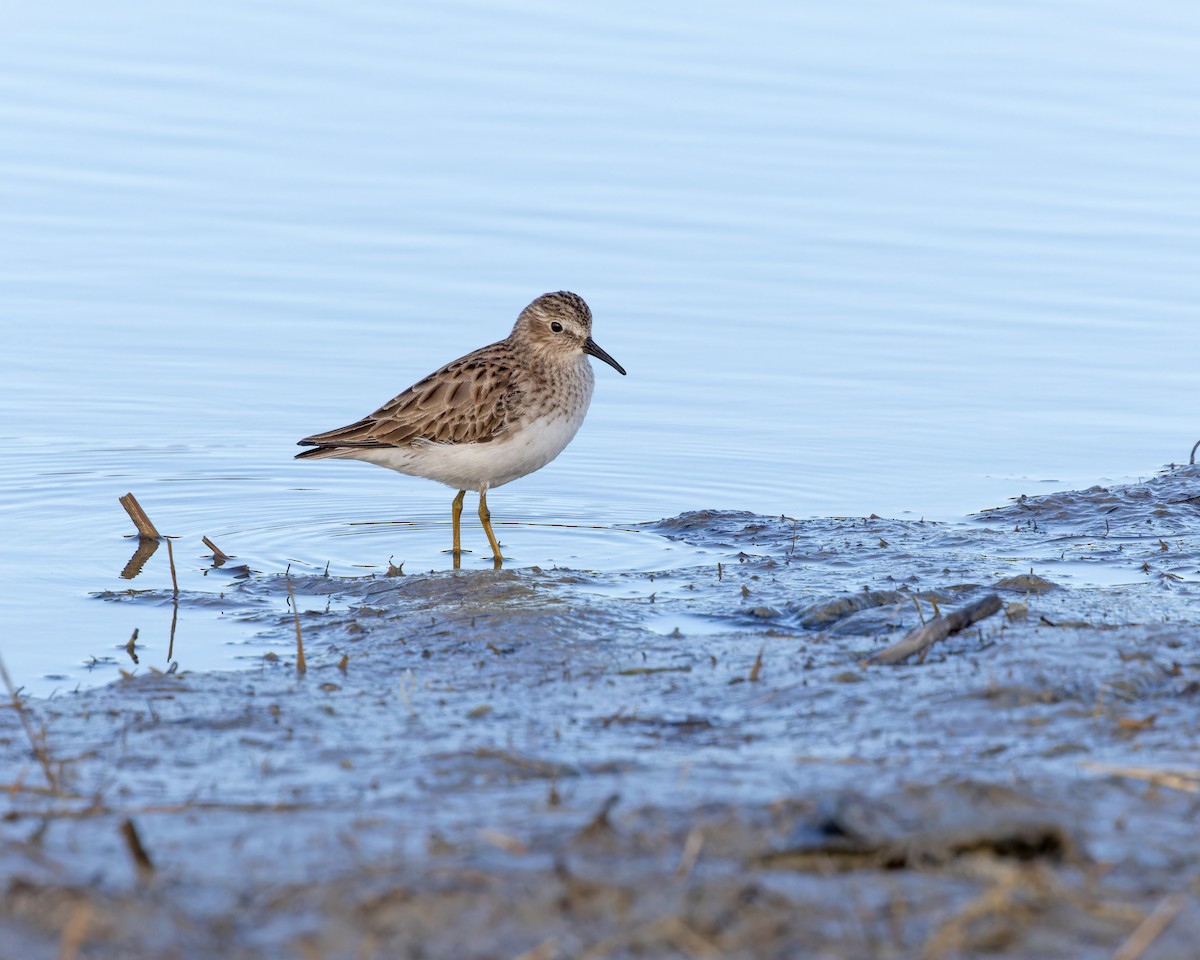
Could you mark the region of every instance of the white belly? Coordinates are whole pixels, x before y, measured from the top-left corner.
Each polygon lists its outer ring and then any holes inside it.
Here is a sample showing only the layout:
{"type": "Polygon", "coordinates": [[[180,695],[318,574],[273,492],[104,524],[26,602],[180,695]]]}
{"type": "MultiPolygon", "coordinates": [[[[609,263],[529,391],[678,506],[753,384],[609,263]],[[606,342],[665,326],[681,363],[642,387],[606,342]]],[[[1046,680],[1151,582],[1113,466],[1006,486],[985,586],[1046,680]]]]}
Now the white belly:
{"type": "Polygon", "coordinates": [[[445,444],[422,441],[403,447],[379,448],[342,448],[341,457],[363,460],[406,474],[424,477],[460,490],[480,491],[497,487],[536,471],[557,457],[575,436],[584,419],[586,408],[574,417],[557,414],[535,419],[508,439],[483,443],[445,444]]]}

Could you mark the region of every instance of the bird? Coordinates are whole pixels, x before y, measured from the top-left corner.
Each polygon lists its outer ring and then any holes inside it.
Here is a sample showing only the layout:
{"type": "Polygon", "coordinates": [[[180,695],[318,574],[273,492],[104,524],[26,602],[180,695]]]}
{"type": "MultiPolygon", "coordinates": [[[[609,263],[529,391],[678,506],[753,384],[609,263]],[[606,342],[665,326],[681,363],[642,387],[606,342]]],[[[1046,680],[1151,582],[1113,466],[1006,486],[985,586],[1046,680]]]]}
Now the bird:
{"type": "Polygon", "coordinates": [[[592,339],[592,312],[582,297],[566,290],[538,296],[521,311],[508,337],[451,361],[355,423],[303,438],[298,445],[312,447],[296,455],[296,459],[349,459],[369,462],[406,474],[433,480],[458,490],[451,506],[454,567],[459,568],[461,553],[460,519],[466,490],[479,492],[479,515],[498,570],[504,558],[492,527],[486,492],[534,472],[554,460],[574,438],[585,417],[593,393],[594,377],[588,356],[598,358],[624,376],[627,371],[592,339]]]}

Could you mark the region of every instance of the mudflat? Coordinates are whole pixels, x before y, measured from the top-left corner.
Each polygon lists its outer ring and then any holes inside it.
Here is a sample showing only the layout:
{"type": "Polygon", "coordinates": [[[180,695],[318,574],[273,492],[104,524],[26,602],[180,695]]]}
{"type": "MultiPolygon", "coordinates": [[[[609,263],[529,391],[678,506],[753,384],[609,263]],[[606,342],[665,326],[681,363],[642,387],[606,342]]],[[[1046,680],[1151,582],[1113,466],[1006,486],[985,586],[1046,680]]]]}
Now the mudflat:
{"type": "MultiPolygon", "coordinates": [[[[1200,743],[1200,467],[1175,467],[1144,483],[1026,498],[956,523],[854,518],[808,520],[698,511],[636,528],[696,558],[657,573],[534,568],[337,577],[245,570],[227,577],[219,603],[275,640],[300,633],[307,667],[273,653],[243,672],[186,673],[137,668],[110,686],[44,700],[18,697],[0,712],[0,957],[28,958],[741,957],[1194,957],[1200,938],[1200,743]],[[996,594],[1000,608],[893,665],[867,662],[913,629],[996,594]]],[[[215,595],[129,590],[96,602],[212,605],[215,595]]]]}

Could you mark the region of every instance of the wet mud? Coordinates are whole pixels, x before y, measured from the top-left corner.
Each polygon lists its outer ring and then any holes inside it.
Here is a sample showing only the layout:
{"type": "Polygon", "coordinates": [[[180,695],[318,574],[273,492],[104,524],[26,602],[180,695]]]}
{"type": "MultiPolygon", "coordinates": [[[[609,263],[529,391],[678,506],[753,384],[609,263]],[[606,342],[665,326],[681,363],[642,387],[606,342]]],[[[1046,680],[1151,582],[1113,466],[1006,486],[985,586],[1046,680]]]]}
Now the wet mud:
{"type": "MultiPolygon", "coordinates": [[[[723,512],[692,512],[640,527],[653,544],[695,547],[703,562],[654,572],[535,568],[343,577],[245,570],[222,579],[222,604],[272,643],[248,670],[220,673],[137,671],[106,687],[0,709],[0,956],[28,958],[741,957],[1196,957],[1200,930],[1200,467],[1177,467],[1141,484],[1025,498],[956,523],[858,518],[803,520],[723,512]],[[909,631],[994,593],[1002,609],[897,665],[863,664],[909,631]],[[294,650],[298,622],[308,669],[299,674],[294,650]]],[[[162,605],[173,598],[151,589],[96,601],[162,605]]],[[[213,603],[212,595],[182,592],[181,609],[213,603]]]]}

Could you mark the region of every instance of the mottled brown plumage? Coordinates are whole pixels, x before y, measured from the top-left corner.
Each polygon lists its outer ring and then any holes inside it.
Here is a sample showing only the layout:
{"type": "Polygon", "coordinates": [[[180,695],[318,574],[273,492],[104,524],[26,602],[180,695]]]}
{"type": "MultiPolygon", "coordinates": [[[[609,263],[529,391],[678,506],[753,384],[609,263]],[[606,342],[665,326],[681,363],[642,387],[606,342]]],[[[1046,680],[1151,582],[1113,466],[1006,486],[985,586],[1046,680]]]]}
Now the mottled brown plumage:
{"type": "MultiPolygon", "coordinates": [[[[575,294],[563,291],[540,296],[522,311],[508,337],[445,365],[358,422],[303,439],[299,444],[315,447],[298,455],[298,459],[359,459],[445,483],[460,490],[453,516],[456,560],[459,552],[458,515],[466,488],[481,492],[480,516],[486,518],[486,491],[540,468],[557,456],[579,429],[590,401],[594,377],[585,356],[596,356],[624,374],[625,370],[591,340],[592,315],[586,303],[575,294]]],[[[483,521],[497,558],[500,552],[487,518],[483,521]]]]}

